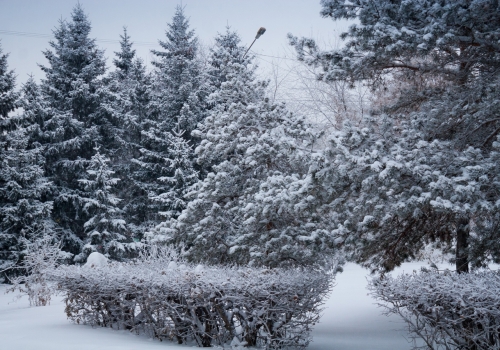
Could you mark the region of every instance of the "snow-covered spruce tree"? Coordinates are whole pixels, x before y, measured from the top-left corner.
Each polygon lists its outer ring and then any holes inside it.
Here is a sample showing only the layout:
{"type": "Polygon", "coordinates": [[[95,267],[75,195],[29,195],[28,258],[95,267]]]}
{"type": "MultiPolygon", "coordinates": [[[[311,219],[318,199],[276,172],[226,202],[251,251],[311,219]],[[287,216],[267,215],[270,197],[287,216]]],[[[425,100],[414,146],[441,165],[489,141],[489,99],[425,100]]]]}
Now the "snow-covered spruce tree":
{"type": "Polygon", "coordinates": [[[89,38],[91,25],[81,6],[77,4],[71,13],[71,22],[61,21],[54,31],[55,40],[49,43],[52,49],[44,52],[49,65],[41,67],[45,74],[45,78],[42,82],[42,93],[50,110],[42,125],[42,141],[46,148],[46,174],[53,183],[52,198],[54,203],[53,218],[63,229],[63,249],[75,254],[80,252],[85,234],[83,225],[86,220],[85,214],[82,210],[83,194],[78,180],[86,177],[86,164],[94,154],[94,147],[109,140],[110,134],[105,112],[101,105],[104,92],[100,78],[105,72],[105,62],[103,51],[98,49],[94,39],[89,38]]]}
{"type": "Polygon", "coordinates": [[[141,239],[143,232],[141,226],[146,216],[147,194],[142,190],[141,182],[137,183],[134,174],[140,167],[131,160],[140,157],[141,139],[142,139],[141,130],[149,128],[147,119],[151,88],[151,80],[141,59],[135,57],[135,52],[132,48],[132,43],[125,27],[124,32],[120,37],[121,51],[115,52],[116,57],[113,61],[116,69],[107,76],[108,99],[103,105],[110,116],[110,120],[114,131],[112,141],[107,147],[113,170],[120,181],[115,188],[118,197],[122,199],[121,206],[127,219],[127,225],[134,238],[141,239]]]}
{"type": "Polygon", "coordinates": [[[168,133],[163,133],[152,128],[147,131],[143,131],[144,140],[148,141],[145,148],[140,148],[141,156],[138,160],[134,160],[138,167],[135,174],[136,178],[135,184],[145,192],[146,198],[144,221],[140,227],[144,232],[148,232],[148,239],[156,239],[158,229],[169,225],[170,220],[177,217],[186,206],[186,200],[185,195],[190,186],[198,181],[198,172],[193,168],[192,153],[192,148],[187,140],[183,136],[184,131],[179,128],[168,133]],[[149,151],[156,148],[157,152],[149,151]]]}
{"type": "Polygon", "coordinates": [[[85,244],[82,252],[74,259],[78,261],[85,261],[89,254],[96,251],[109,257],[116,260],[126,256],[128,251],[135,246],[130,237],[127,237],[126,223],[123,217],[123,212],[117,204],[121,201],[113,193],[113,187],[118,183],[119,179],[112,177],[114,173],[110,168],[109,164],[109,159],[104,156],[97,150],[96,154],[92,157],[88,163],[87,169],[88,177],[78,180],[85,191],[83,198],[83,210],[89,218],[84,225],[86,235],[85,244]]]}
{"type": "Polygon", "coordinates": [[[324,69],[320,79],[361,81],[377,89],[395,80],[408,82],[405,89],[360,127],[347,126],[342,132],[334,134],[322,161],[310,173],[311,189],[317,184],[324,195],[322,200],[333,213],[327,219],[338,226],[332,231],[337,237],[335,242],[345,247],[353,259],[374,269],[389,270],[403,262],[412,259],[430,242],[445,251],[455,250],[457,272],[468,272],[470,264],[480,266],[492,260],[499,261],[500,249],[498,241],[500,190],[495,146],[500,130],[500,120],[498,116],[500,84],[500,10],[498,2],[478,0],[412,0],[408,1],[370,0],[322,0],[322,15],[334,19],[357,19],[360,24],[354,24],[342,37],[347,40],[344,48],[332,51],[323,51],[310,39],[291,38],[300,59],[324,69]]]}
{"type": "Polygon", "coordinates": [[[8,55],[3,53],[2,47],[0,45],[0,118],[3,120],[7,118],[9,113],[14,110],[17,106],[18,94],[15,90],[15,74],[13,70],[9,70],[7,61],[8,55]]]}
{"type": "Polygon", "coordinates": [[[212,263],[274,266],[307,265],[321,264],[325,255],[331,254],[329,247],[323,244],[326,240],[320,233],[313,237],[309,235],[318,218],[312,207],[314,198],[308,208],[299,208],[295,206],[296,189],[288,186],[301,179],[307,171],[305,158],[313,156],[309,150],[311,138],[304,120],[288,111],[284,105],[272,105],[265,96],[266,83],[256,81],[250,55],[244,58],[244,48],[239,46],[235,48],[231,41],[218,40],[216,50],[222,75],[226,77],[209,99],[212,108],[208,117],[200,125],[196,135],[202,139],[196,150],[199,162],[212,164],[212,171],[194,187],[189,196],[191,200],[170,231],[164,230],[165,238],[183,246],[186,254],[191,260],[212,263]],[[224,43],[231,43],[225,50],[224,43]]]}
{"type": "Polygon", "coordinates": [[[182,6],[177,8],[166,35],[166,41],[159,41],[163,51],[151,51],[158,58],[152,63],[156,68],[153,74],[151,88],[151,100],[146,117],[141,124],[140,155],[133,160],[137,166],[133,173],[135,184],[142,190],[142,196],[138,196],[137,202],[142,204],[144,215],[142,224],[137,229],[147,231],[161,223],[164,219],[160,213],[170,210],[163,202],[154,199],[170,191],[172,185],[162,180],[172,176],[170,147],[172,143],[172,131],[178,127],[183,130],[182,137],[193,143],[191,132],[204,115],[204,93],[202,87],[202,72],[197,56],[198,43],[193,31],[189,30],[189,24],[184,14],[182,6]]]}
{"type": "Polygon", "coordinates": [[[187,207],[187,200],[186,196],[192,186],[198,182],[198,172],[194,169],[192,159],[192,148],[187,141],[183,137],[184,131],[177,127],[169,136],[167,141],[168,152],[169,158],[165,160],[168,165],[168,175],[159,177],[157,180],[165,185],[162,190],[166,191],[157,194],[151,193],[149,199],[161,210],[157,213],[163,221],[148,233],[147,239],[152,242],[158,243],[164,241],[165,237],[165,231],[170,232],[171,225],[180,214],[187,207]]]}
{"type": "Polygon", "coordinates": [[[231,71],[231,67],[227,64],[232,63],[238,63],[243,64],[245,60],[243,56],[246,49],[241,44],[241,40],[237,32],[230,29],[230,27],[226,27],[226,30],[223,34],[219,33],[215,38],[215,42],[214,46],[210,48],[207,73],[208,81],[210,87],[209,91],[214,92],[220,89],[222,83],[226,82],[228,79],[228,75],[231,71]]]}
{"type": "Polygon", "coordinates": [[[200,62],[197,56],[198,48],[198,41],[193,30],[189,30],[189,22],[184,13],[183,7],[178,6],[166,33],[166,41],[158,41],[163,50],[151,50],[157,58],[152,62],[155,67],[152,101],[150,106],[151,116],[154,120],[163,124],[163,128],[170,131],[179,125],[181,129],[185,131],[184,137],[190,141],[192,137],[191,132],[204,117],[204,102],[206,95],[205,86],[200,62]]]}
{"type": "Polygon", "coordinates": [[[19,100],[15,101],[16,105],[23,108],[22,114],[3,118],[0,130],[2,144],[0,150],[1,161],[0,166],[0,264],[1,278],[6,277],[11,278],[17,275],[26,273],[22,266],[27,242],[33,241],[46,232],[52,233],[54,226],[50,218],[52,203],[46,199],[50,189],[50,184],[44,176],[44,159],[42,146],[34,140],[39,131],[38,119],[43,110],[38,87],[31,77],[22,88],[22,94],[19,100]]]}
{"type": "Polygon", "coordinates": [[[178,128],[172,131],[172,133],[168,140],[169,144],[169,158],[170,176],[163,177],[159,177],[158,180],[169,184],[169,190],[154,197],[151,197],[151,200],[161,202],[168,210],[159,213],[167,219],[176,218],[186,206],[185,196],[188,190],[198,179],[198,172],[193,168],[193,164],[191,160],[192,154],[192,148],[183,137],[184,131],[178,128]]]}

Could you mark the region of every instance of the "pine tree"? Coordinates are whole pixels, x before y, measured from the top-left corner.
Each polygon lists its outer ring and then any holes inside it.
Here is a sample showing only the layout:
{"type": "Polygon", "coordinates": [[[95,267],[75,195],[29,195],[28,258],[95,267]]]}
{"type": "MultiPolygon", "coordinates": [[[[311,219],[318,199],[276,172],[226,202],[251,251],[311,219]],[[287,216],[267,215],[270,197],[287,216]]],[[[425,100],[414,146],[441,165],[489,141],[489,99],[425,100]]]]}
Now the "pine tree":
{"type": "MultiPolygon", "coordinates": [[[[23,108],[23,113],[15,116],[11,116],[2,120],[2,146],[0,150],[1,159],[0,168],[0,269],[2,276],[10,277],[24,273],[20,267],[24,256],[25,242],[33,241],[48,232],[52,234],[55,228],[50,218],[52,207],[52,202],[45,200],[51,187],[44,175],[44,159],[42,146],[35,140],[39,130],[38,119],[43,108],[38,87],[31,77],[23,87],[21,98],[11,103],[10,109],[17,105],[23,108]]],[[[17,96],[10,91],[11,96],[17,96]]],[[[3,107],[4,111],[9,109],[3,107]]]]}
{"type": "Polygon", "coordinates": [[[323,236],[308,237],[306,223],[312,223],[318,219],[313,215],[302,215],[301,210],[296,210],[288,192],[296,191],[288,186],[307,172],[307,167],[303,161],[309,151],[303,151],[311,140],[305,120],[288,111],[284,105],[273,105],[265,95],[266,82],[256,81],[251,56],[243,57],[245,49],[237,44],[239,40],[236,34],[228,32],[224,35],[219,36],[211,61],[218,79],[214,79],[215,88],[209,99],[211,109],[207,118],[201,123],[196,134],[202,141],[195,151],[201,164],[210,164],[212,170],[204,180],[195,185],[189,195],[190,201],[170,232],[170,240],[185,247],[185,254],[194,261],[229,264],[233,263],[272,266],[289,266],[321,264],[328,247],[324,246],[324,251],[319,250],[323,236]]]}
{"type": "Polygon", "coordinates": [[[342,132],[334,135],[321,163],[310,174],[311,186],[325,194],[322,199],[335,218],[332,222],[335,241],[347,249],[353,259],[374,269],[390,270],[401,263],[414,258],[430,242],[445,252],[454,251],[457,272],[467,272],[471,264],[476,267],[498,259],[500,250],[495,238],[500,220],[498,213],[498,166],[494,160],[500,128],[497,112],[499,106],[500,58],[498,45],[500,17],[498,2],[458,0],[393,1],[383,0],[322,0],[322,15],[336,20],[356,18],[359,22],[341,36],[348,41],[342,49],[323,52],[311,39],[290,38],[298,50],[299,58],[310,64],[324,68],[319,79],[361,81],[378,90],[394,80],[407,82],[398,93],[359,127],[347,125],[342,132]],[[311,183],[317,177],[324,179],[323,183],[311,183]]]}
{"type": "Polygon", "coordinates": [[[80,4],[73,9],[70,22],[61,21],[54,31],[55,41],[50,42],[51,49],[44,52],[49,66],[40,66],[46,75],[42,83],[42,93],[48,105],[49,112],[42,126],[42,141],[46,148],[46,174],[53,183],[53,197],[54,204],[53,219],[64,228],[63,238],[63,248],[75,254],[79,253],[85,235],[83,224],[86,220],[81,208],[84,199],[78,180],[86,176],[86,164],[93,155],[95,146],[106,142],[111,138],[107,116],[101,105],[104,92],[100,78],[105,72],[105,63],[103,51],[98,49],[94,39],[89,38],[91,25],[80,4]]]}
{"type": "Polygon", "coordinates": [[[82,253],[75,258],[76,261],[85,261],[87,256],[94,251],[98,252],[116,260],[124,257],[134,245],[127,233],[125,220],[123,218],[123,212],[117,204],[121,201],[113,193],[113,187],[118,183],[119,179],[111,177],[114,173],[108,165],[109,159],[100,154],[98,149],[96,153],[90,160],[87,167],[88,177],[78,180],[85,191],[83,202],[83,210],[89,218],[84,224],[85,231],[87,236],[85,242],[82,253]]]}

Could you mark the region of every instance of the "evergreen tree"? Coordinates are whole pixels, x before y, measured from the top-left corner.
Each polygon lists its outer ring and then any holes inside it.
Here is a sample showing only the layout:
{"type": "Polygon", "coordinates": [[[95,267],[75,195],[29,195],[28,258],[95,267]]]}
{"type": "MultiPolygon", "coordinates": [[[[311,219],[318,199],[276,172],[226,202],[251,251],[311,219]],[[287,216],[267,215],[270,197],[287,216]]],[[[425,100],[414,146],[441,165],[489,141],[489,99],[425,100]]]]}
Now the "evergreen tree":
{"type": "Polygon", "coordinates": [[[46,148],[46,174],[54,184],[53,195],[54,206],[53,219],[64,228],[63,240],[63,248],[74,253],[79,253],[85,234],[83,224],[86,220],[81,208],[84,198],[78,181],[86,176],[86,164],[93,155],[95,146],[106,142],[111,138],[107,116],[101,105],[104,92],[100,78],[105,72],[105,63],[103,51],[98,49],[94,39],[89,38],[91,25],[80,4],[73,9],[70,22],[61,21],[54,31],[55,41],[50,42],[53,51],[48,50],[43,53],[48,61],[48,66],[40,66],[46,75],[42,83],[42,92],[50,110],[42,127],[42,140],[46,148]]]}
{"type": "Polygon", "coordinates": [[[52,202],[45,200],[50,190],[50,184],[44,176],[44,164],[43,147],[34,139],[39,132],[38,118],[43,109],[39,89],[31,77],[22,89],[22,95],[19,101],[15,101],[11,106],[18,105],[25,111],[20,115],[8,117],[2,120],[2,129],[1,136],[2,146],[0,150],[1,161],[0,166],[0,269],[2,277],[6,276],[11,277],[24,272],[19,268],[23,259],[26,241],[33,241],[48,232],[52,234],[55,228],[50,218],[52,207],[52,202]]]}
{"type": "Polygon", "coordinates": [[[109,115],[114,129],[113,133],[113,141],[107,153],[111,156],[112,169],[121,180],[115,188],[119,196],[122,200],[121,205],[127,218],[127,225],[135,238],[141,239],[144,232],[141,226],[146,216],[146,209],[147,195],[136,181],[134,175],[139,166],[131,160],[140,157],[141,139],[141,131],[150,127],[147,120],[151,91],[151,79],[141,59],[135,58],[135,52],[132,48],[132,43],[128,34],[124,28],[124,32],[121,36],[121,51],[117,52],[114,61],[116,70],[109,75],[107,85],[109,92],[109,98],[104,105],[109,115]]]}
{"type": "Polygon", "coordinates": [[[210,88],[209,91],[214,92],[220,89],[222,83],[226,82],[228,79],[228,75],[231,71],[230,63],[235,63],[244,64],[244,54],[246,50],[241,44],[241,40],[237,32],[231,30],[230,27],[226,27],[225,33],[221,34],[219,33],[215,38],[215,42],[214,46],[210,48],[210,54],[208,60],[208,80],[210,88]]]}
{"type": "Polygon", "coordinates": [[[131,70],[133,66],[134,62],[135,54],[136,51],[131,48],[133,44],[130,40],[130,36],[128,35],[126,27],[123,28],[123,33],[120,37],[120,41],[121,51],[115,52],[116,58],[112,60],[114,64],[117,69],[118,73],[123,78],[127,76],[131,70]]]}
{"type": "Polygon", "coordinates": [[[84,225],[86,235],[85,244],[82,253],[77,256],[75,260],[80,261],[85,261],[88,255],[95,251],[114,259],[118,259],[123,258],[134,245],[131,241],[127,234],[126,223],[123,217],[123,212],[117,204],[121,201],[113,193],[113,187],[118,183],[119,179],[111,177],[114,173],[108,165],[109,159],[100,154],[98,149],[96,153],[90,160],[87,167],[88,178],[79,179],[80,185],[84,188],[85,194],[83,201],[83,210],[89,218],[84,225]]]}
{"type": "Polygon", "coordinates": [[[499,104],[500,52],[498,47],[500,15],[498,2],[459,0],[392,1],[386,0],[322,0],[322,15],[336,20],[356,18],[359,22],[341,36],[348,41],[342,49],[327,52],[320,50],[312,40],[291,38],[292,44],[296,46],[300,59],[324,69],[319,79],[334,80],[364,81],[376,89],[388,84],[394,79],[407,82],[406,86],[377,113],[373,113],[359,128],[348,124],[342,132],[332,136],[331,143],[322,160],[310,173],[310,187],[323,194],[322,200],[333,214],[335,242],[347,248],[353,259],[374,269],[389,270],[414,257],[430,242],[444,251],[454,251],[457,272],[468,272],[470,264],[477,267],[499,259],[500,251],[497,238],[499,223],[499,201],[498,164],[495,160],[500,132],[500,121],[497,116],[499,104]],[[315,178],[323,179],[322,183],[312,183],[315,178]]]}
{"type": "Polygon", "coordinates": [[[178,124],[185,132],[184,137],[190,139],[192,130],[196,128],[197,123],[203,119],[204,115],[203,109],[205,94],[202,71],[197,57],[198,41],[193,30],[189,30],[189,22],[185,16],[183,8],[178,6],[167,31],[165,41],[158,41],[163,51],[151,50],[157,59],[152,63],[156,67],[154,83],[154,92],[151,105],[152,118],[165,124],[163,128],[169,131],[174,129],[178,124]]]}
{"type": "Polygon", "coordinates": [[[193,167],[192,158],[192,149],[188,142],[182,137],[184,132],[178,128],[172,132],[168,140],[169,160],[169,176],[158,177],[158,181],[167,185],[166,192],[158,193],[151,193],[150,200],[161,206],[161,210],[157,213],[165,220],[154,229],[147,239],[157,242],[166,240],[170,233],[172,224],[174,221],[187,206],[187,195],[191,188],[198,180],[198,173],[193,167]]]}
{"type": "Polygon", "coordinates": [[[172,190],[172,184],[161,180],[173,176],[174,172],[171,167],[173,159],[170,148],[172,144],[172,132],[176,130],[183,130],[182,137],[191,144],[196,143],[191,132],[204,116],[204,103],[205,93],[201,68],[197,58],[198,43],[193,31],[189,30],[189,24],[184,14],[182,7],[178,7],[166,34],[167,39],[159,43],[164,51],[151,51],[158,59],[152,63],[156,67],[153,77],[151,88],[151,101],[148,106],[147,116],[142,121],[141,126],[140,155],[133,160],[137,167],[133,174],[135,183],[142,192],[142,196],[138,197],[136,203],[142,205],[143,221],[138,230],[147,231],[163,222],[164,218],[160,213],[168,212],[170,204],[166,204],[158,198],[172,190]]]}
{"type": "Polygon", "coordinates": [[[0,117],[2,120],[7,118],[9,113],[14,110],[17,106],[18,94],[15,90],[15,76],[14,71],[8,69],[8,65],[7,61],[8,55],[4,53],[0,45],[0,117]]]}
{"type": "Polygon", "coordinates": [[[198,162],[211,164],[212,170],[204,180],[195,185],[189,195],[190,201],[170,232],[165,231],[167,239],[184,246],[186,255],[194,261],[203,261],[213,263],[229,263],[274,266],[289,266],[321,264],[325,253],[329,252],[328,247],[321,245],[323,236],[308,237],[308,224],[317,221],[315,215],[303,215],[301,210],[296,210],[288,192],[295,191],[288,186],[307,172],[303,160],[308,152],[300,149],[306,148],[311,139],[304,120],[288,111],[284,105],[272,105],[265,96],[266,83],[256,81],[251,56],[243,57],[245,50],[238,43],[237,36],[229,32],[218,37],[211,62],[219,77],[215,82],[219,87],[210,95],[209,102],[212,107],[207,118],[200,124],[196,135],[202,139],[196,150],[198,162]]]}

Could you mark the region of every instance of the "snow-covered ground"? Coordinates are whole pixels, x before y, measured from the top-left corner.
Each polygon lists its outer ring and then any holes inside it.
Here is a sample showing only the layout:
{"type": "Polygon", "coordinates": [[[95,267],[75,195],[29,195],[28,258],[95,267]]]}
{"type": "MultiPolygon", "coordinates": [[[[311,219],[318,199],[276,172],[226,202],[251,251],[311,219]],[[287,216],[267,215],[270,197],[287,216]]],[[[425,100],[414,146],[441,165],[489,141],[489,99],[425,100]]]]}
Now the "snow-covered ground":
{"type": "MultiPolygon", "coordinates": [[[[11,293],[5,295],[6,285],[0,285],[0,329],[1,349],[12,350],[140,350],[158,349],[179,350],[193,349],[192,347],[180,346],[172,343],[162,342],[135,335],[127,331],[117,331],[73,324],[67,320],[64,311],[64,304],[59,296],[47,307],[30,307],[26,296],[16,302],[12,302],[15,295],[11,293]]],[[[320,323],[316,325],[313,335],[314,341],[310,346],[310,350],[403,350],[410,349],[410,345],[405,338],[404,325],[397,318],[384,316],[373,300],[367,295],[366,284],[367,271],[353,264],[347,264],[342,274],[337,275],[337,282],[320,323]]],[[[414,269],[418,269],[422,264],[406,264],[395,273],[403,271],[410,272],[414,269]]]]}

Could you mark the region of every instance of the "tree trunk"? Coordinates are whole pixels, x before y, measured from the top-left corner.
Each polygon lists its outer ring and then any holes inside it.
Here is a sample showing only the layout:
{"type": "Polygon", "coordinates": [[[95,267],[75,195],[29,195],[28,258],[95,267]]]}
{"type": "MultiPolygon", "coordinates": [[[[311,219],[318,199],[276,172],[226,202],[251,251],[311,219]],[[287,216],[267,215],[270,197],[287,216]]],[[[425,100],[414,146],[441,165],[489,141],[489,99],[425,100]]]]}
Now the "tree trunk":
{"type": "Polygon", "coordinates": [[[456,269],[457,273],[469,273],[468,250],[469,224],[469,219],[465,217],[457,219],[456,242],[456,269]]]}

